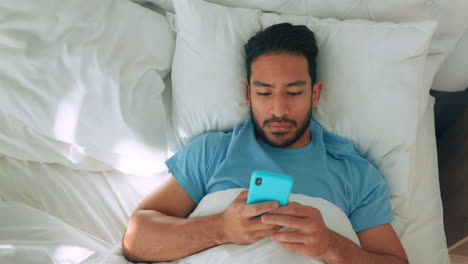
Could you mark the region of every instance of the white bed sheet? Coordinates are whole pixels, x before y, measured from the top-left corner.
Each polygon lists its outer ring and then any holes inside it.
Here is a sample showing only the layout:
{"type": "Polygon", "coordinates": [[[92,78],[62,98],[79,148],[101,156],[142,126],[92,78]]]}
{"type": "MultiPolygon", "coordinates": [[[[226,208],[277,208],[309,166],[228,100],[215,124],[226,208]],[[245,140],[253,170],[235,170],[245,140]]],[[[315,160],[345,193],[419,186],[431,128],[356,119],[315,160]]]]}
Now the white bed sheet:
{"type": "MultiPolygon", "coordinates": [[[[52,159],[66,165],[70,164],[88,170],[90,165],[102,162],[96,170],[103,170],[103,164],[127,173],[145,175],[159,172],[165,169],[163,162],[167,157],[166,124],[168,120],[161,95],[164,89],[163,78],[170,72],[175,44],[175,34],[170,28],[165,17],[126,0],[102,0],[98,1],[60,0],[28,1],[2,0],[0,6],[0,119],[16,119],[18,124],[8,130],[23,130],[24,135],[8,138],[12,146],[7,154],[22,159],[26,156],[34,161],[45,162],[43,158],[12,149],[35,134],[44,136],[37,141],[30,141],[37,145],[48,145],[52,148],[43,152],[47,163],[52,159]],[[88,162],[80,162],[86,157],[88,162]]],[[[12,133],[1,131],[0,139],[12,133]]]]}
{"type": "Polygon", "coordinates": [[[445,233],[443,226],[443,213],[439,182],[434,117],[434,107],[435,99],[431,96],[427,105],[426,113],[421,121],[416,142],[410,151],[412,159],[411,165],[410,194],[408,201],[405,205],[407,207],[404,215],[396,215],[396,220],[393,225],[403,244],[409,257],[410,263],[439,264],[450,264],[447,248],[445,233]]]}
{"type": "Polygon", "coordinates": [[[110,243],[114,244],[120,241],[129,216],[143,198],[163,180],[167,173],[156,174],[147,177],[143,177],[125,174],[117,171],[99,172],[90,172],[74,170],[61,165],[22,161],[5,156],[0,158],[0,198],[7,201],[16,201],[56,217],[70,225],[110,243]]]}
{"type": "MultiPolygon", "coordinates": [[[[114,171],[106,172],[92,172],[78,171],[56,164],[21,161],[6,156],[0,158],[0,263],[128,263],[121,254],[120,241],[129,216],[140,201],[166,177],[167,173],[156,174],[150,177],[133,176],[114,171]]],[[[411,186],[412,193],[410,201],[407,205],[409,209],[405,215],[396,215],[396,220],[393,225],[399,235],[412,263],[449,264],[442,219],[442,207],[439,188],[433,113],[434,101],[432,97],[419,130],[417,143],[411,151],[413,156],[411,186]]]]}

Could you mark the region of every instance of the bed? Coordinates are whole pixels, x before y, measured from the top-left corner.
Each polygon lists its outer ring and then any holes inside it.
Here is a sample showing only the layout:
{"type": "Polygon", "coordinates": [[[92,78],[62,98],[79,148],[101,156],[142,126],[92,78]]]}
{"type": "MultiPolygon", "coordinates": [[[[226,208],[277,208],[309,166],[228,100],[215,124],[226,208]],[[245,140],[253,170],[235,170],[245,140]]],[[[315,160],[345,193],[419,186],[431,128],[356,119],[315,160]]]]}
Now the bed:
{"type": "MultiPolygon", "coordinates": [[[[439,185],[434,124],[434,99],[429,94],[429,89],[453,91],[467,88],[468,20],[460,10],[468,10],[468,3],[461,1],[398,1],[388,6],[382,1],[245,1],[155,0],[151,1],[105,0],[97,2],[72,0],[22,1],[7,0],[0,3],[0,191],[0,263],[129,263],[122,254],[121,239],[129,217],[141,200],[168,176],[165,160],[199,134],[213,130],[226,130],[245,118],[247,112],[239,86],[243,77],[241,44],[256,31],[271,24],[285,22],[307,25],[315,30],[324,54],[336,55],[321,58],[319,76],[330,86],[315,116],[325,128],[353,141],[361,153],[382,171],[389,185],[395,220],[392,224],[401,240],[411,263],[450,264],[445,238],[439,185]],[[359,83],[354,94],[343,88],[352,81],[359,83]],[[360,64],[363,54],[374,54],[360,64]],[[335,46],[337,37],[347,41],[335,46]]],[[[217,263],[218,257],[213,253],[210,258],[193,256],[172,263],[217,263]]]]}

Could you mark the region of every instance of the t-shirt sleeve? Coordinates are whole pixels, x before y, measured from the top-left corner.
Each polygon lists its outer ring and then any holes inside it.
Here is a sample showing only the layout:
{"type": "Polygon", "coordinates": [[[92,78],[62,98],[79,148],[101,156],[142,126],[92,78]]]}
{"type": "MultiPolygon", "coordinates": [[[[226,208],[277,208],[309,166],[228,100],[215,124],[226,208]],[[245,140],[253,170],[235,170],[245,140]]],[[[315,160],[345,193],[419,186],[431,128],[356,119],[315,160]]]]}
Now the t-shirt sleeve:
{"type": "Polygon", "coordinates": [[[206,194],[207,172],[210,166],[210,163],[218,145],[221,139],[221,133],[207,133],[196,138],[166,161],[166,166],[168,167],[169,171],[180,185],[197,205],[206,194]]]}
{"type": "Polygon", "coordinates": [[[353,175],[353,182],[354,190],[351,203],[351,211],[349,217],[355,232],[357,232],[380,225],[392,222],[394,219],[389,195],[388,186],[382,175],[371,163],[364,159],[361,159],[358,163],[358,167],[355,171],[357,175],[353,175]]]}

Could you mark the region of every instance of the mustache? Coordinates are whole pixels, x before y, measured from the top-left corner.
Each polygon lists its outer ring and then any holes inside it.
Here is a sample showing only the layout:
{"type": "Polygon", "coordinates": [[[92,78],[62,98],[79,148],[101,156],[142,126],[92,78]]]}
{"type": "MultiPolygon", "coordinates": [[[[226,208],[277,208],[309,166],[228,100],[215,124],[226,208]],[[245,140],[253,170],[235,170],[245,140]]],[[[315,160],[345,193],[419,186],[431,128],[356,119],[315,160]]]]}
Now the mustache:
{"type": "Polygon", "coordinates": [[[274,116],[270,119],[268,119],[263,122],[263,127],[267,126],[269,123],[276,122],[286,122],[291,124],[295,127],[297,127],[297,122],[294,120],[287,117],[280,117],[274,116]]]}

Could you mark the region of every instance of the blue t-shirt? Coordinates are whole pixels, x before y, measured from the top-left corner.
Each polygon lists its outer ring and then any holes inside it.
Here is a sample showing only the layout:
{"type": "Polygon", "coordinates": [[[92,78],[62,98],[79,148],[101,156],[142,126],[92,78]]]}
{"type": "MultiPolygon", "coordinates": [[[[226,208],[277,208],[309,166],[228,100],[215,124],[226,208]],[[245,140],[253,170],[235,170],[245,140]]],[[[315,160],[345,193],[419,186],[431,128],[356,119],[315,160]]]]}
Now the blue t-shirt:
{"type": "Polygon", "coordinates": [[[178,152],[166,162],[167,167],[177,181],[197,205],[205,195],[218,191],[235,188],[244,188],[248,189],[250,177],[254,170],[263,170],[286,174],[292,176],[295,182],[292,192],[325,199],[331,202],[343,210],[350,220],[355,232],[394,221],[387,185],[379,171],[367,160],[360,156],[350,141],[328,132],[321,127],[317,121],[311,118],[311,142],[306,146],[299,148],[280,148],[274,147],[256,138],[251,117],[246,122],[237,126],[231,132],[211,132],[199,136],[178,152]]]}

